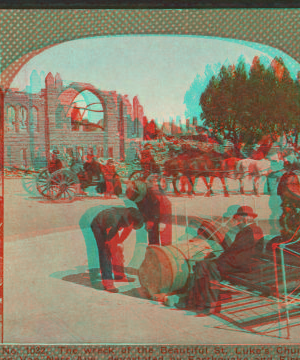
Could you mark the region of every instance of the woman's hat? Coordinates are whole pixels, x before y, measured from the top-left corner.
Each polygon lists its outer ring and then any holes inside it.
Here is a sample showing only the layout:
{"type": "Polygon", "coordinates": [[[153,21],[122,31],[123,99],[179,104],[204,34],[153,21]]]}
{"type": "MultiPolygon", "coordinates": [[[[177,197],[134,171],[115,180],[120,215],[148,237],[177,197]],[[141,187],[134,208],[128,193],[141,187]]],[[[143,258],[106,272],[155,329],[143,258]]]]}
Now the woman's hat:
{"type": "Polygon", "coordinates": [[[138,181],[129,181],[127,185],[126,191],[126,195],[128,198],[136,203],[137,203],[144,199],[145,196],[147,191],[147,186],[145,183],[145,182],[137,180],[138,181]]]}
{"type": "Polygon", "coordinates": [[[254,218],[256,218],[258,215],[254,213],[252,208],[249,206],[243,206],[239,207],[235,215],[234,216],[235,219],[237,216],[250,216],[254,218]]]}

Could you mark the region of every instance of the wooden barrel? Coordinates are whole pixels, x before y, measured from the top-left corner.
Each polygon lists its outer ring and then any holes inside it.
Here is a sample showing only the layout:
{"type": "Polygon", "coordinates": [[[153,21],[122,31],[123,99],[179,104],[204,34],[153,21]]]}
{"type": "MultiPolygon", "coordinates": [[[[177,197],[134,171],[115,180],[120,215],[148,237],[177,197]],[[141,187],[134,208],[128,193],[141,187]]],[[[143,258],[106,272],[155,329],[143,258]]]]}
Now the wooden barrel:
{"type": "Polygon", "coordinates": [[[218,256],[223,250],[222,246],[215,241],[197,237],[191,240],[187,243],[183,243],[174,245],[164,246],[151,245],[147,247],[144,260],[139,270],[139,279],[140,283],[148,292],[152,297],[154,294],[165,293],[169,293],[181,289],[185,286],[195,261],[203,260],[208,254],[213,252],[218,256]]]}

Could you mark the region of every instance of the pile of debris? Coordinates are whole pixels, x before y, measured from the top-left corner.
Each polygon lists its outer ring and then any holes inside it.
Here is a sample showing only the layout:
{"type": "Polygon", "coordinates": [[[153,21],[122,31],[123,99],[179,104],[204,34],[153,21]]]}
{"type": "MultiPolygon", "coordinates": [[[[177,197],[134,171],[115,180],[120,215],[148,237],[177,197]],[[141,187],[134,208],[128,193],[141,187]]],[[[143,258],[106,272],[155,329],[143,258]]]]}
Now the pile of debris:
{"type": "Polygon", "coordinates": [[[20,168],[14,167],[4,167],[4,177],[11,178],[21,178],[27,174],[36,173],[36,171],[32,168],[26,168],[24,167],[20,168]]]}

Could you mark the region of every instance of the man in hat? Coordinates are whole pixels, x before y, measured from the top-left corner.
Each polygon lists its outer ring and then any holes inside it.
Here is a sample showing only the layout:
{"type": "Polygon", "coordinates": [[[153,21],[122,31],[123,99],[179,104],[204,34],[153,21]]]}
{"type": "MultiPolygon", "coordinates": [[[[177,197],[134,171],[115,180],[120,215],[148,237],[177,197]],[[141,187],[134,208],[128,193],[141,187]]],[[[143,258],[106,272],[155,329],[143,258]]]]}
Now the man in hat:
{"type": "Polygon", "coordinates": [[[151,173],[159,173],[160,171],[159,167],[156,163],[154,158],[152,154],[153,148],[151,144],[149,143],[148,143],[144,145],[144,149],[141,151],[140,156],[140,163],[142,168],[144,172],[148,174],[151,173]]]}
{"type": "Polygon", "coordinates": [[[62,162],[61,161],[58,157],[59,153],[60,153],[59,150],[54,149],[56,150],[50,150],[50,160],[48,164],[48,171],[51,173],[56,172],[54,171],[60,170],[63,166],[62,162]]]}
{"type": "Polygon", "coordinates": [[[218,286],[213,286],[212,281],[219,281],[225,276],[229,274],[240,273],[250,273],[255,260],[253,258],[258,254],[261,249],[263,240],[263,233],[260,227],[255,224],[254,220],[257,216],[250,206],[240,206],[237,211],[234,218],[239,229],[231,246],[226,246],[224,252],[216,259],[207,259],[196,263],[194,267],[194,271],[189,281],[188,289],[188,296],[184,298],[177,304],[175,304],[176,307],[184,309],[188,308],[197,310],[205,314],[209,314],[218,300],[219,292],[218,286]]]}
{"type": "Polygon", "coordinates": [[[148,241],[149,245],[170,245],[172,241],[171,204],[167,197],[158,189],[156,189],[145,182],[141,181],[131,181],[127,183],[126,196],[131,200],[135,202],[138,208],[144,217],[146,229],[148,233],[148,241]]]}
{"type": "Polygon", "coordinates": [[[83,166],[84,174],[81,178],[81,194],[87,194],[84,190],[92,184],[93,180],[93,176],[95,176],[96,177],[98,182],[100,183],[103,178],[104,180],[104,177],[100,164],[97,162],[93,152],[93,148],[89,148],[87,152],[86,161],[83,166]]]}
{"type": "MultiPolygon", "coordinates": [[[[91,223],[91,228],[95,237],[98,249],[102,282],[105,290],[112,292],[117,292],[117,290],[114,286],[113,279],[113,270],[117,269],[116,265],[124,266],[123,261],[123,257],[118,253],[112,252],[113,249],[117,250],[117,244],[122,244],[133,229],[140,229],[143,225],[144,219],[138,210],[132,207],[128,208],[120,207],[112,207],[98,213],[91,223]],[[116,264],[116,261],[121,258],[121,264],[116,264]],[[121,234],[118,233],[122,230],[121,234]]],[[[114,271],[115,275],[115,280],[126,280],[125,275],[114,271]]]]}
{"type": "Polygon", "coordinates": [[[217,261],[218,268],[221,274],[225,274],[237,272],[242,272],[246,273],[251,271],[253,264],[251,261],[256,254],[257,250],[257,246],[261,246],[263,239],[263,233],[260,227],[254,223],[254,219],[258,216],[253,211],[253,209],[249,206],[241,206],[233,217],[237,222],[236,226],[241,230],[236,234],[234,242],[224,251],[216,261],[217,261]]]}

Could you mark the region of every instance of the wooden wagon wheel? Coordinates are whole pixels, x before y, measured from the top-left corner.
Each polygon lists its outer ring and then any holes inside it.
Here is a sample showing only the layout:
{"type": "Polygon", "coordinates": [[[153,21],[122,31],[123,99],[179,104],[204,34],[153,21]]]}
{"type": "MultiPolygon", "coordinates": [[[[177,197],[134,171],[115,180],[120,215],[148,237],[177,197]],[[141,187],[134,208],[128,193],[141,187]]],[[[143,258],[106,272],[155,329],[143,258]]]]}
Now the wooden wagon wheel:
{"type": "Polygon", "coordinates": [[[150,172],[146,172],[142,170],[136,170],[138,171],[134,171],[129,177],[129,180],[134,181],[138,180],[143,181],[145,181],[150,174],[151,174],[150,172]]]}
{"type": "Polygon", "coordinates": [[[78,188],[79,180],[76,174],[70,170],[68,169],[62,169],[57,171],[52,174],[50,182],[50,186],[53,190],[54,194],[56,191],[56,199],[67,199],[71,200],[76,194],[78,188]],[[57,188],[59,189],[57,192],[57,188]]]}
{"type": "Polygon", "coordinates": [[[22,178],[22,185],[25,191],[29,194],[35,196],[39,194],[36,184],[38,174],[33,172],[27,172],[29,173],[25,173],[22,178]]]}
{"type": "Polygon", "coordinates": [[[60,189],[58,185],[54,184],[51,183],[51,174],[48,170],[47,168],[41,170],[36,179],[36,187],[38,191],[43,197],[54,200],[55,199],[59,198],[60,194],[60,189]]]}

